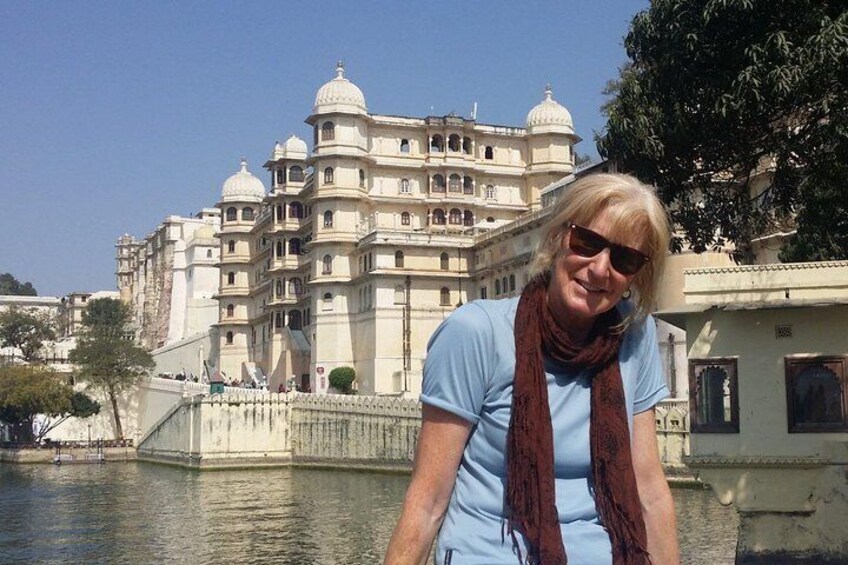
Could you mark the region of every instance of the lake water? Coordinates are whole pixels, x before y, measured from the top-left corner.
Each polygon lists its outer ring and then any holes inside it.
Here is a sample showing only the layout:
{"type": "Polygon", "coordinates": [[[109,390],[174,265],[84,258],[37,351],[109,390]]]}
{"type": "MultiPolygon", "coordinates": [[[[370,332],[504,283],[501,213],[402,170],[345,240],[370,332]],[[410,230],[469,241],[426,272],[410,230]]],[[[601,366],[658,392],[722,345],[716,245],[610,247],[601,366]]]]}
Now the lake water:
{"type": "MultiPolygon", "coordinates": [[[[380,563],[396,520],[409,476],[296,469],[196,472],[150,464],[112,463],[104,465],[0,465],[0,563],[250,563],[351,565],[380,563]]],[[[733,563],[738,521],[734,510],[720,506],[709,490],[674,489],[684,564],[710,564],[733,563]]]]}

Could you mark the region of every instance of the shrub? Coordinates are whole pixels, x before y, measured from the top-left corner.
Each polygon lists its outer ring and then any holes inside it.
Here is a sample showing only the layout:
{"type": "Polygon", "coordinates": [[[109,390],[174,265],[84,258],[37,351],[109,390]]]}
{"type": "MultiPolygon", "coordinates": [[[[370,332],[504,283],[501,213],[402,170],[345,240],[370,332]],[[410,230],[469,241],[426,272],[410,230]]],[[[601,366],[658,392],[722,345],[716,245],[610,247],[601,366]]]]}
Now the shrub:
{"type": "Polygon", "coordinates": [[[329,382],[332,387],[344,394],[354,394],[351,386],[355,379],[355,371],[353,367],[347,366],[333,368],[329,374],[329,382]]]}

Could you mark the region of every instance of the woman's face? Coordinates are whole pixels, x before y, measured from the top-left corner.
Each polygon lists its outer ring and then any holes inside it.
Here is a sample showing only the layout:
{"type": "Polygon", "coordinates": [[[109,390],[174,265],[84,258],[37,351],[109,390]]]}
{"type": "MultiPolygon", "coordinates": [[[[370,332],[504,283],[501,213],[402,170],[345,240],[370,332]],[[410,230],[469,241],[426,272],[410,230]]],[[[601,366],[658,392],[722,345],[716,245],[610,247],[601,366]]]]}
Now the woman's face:
{"type": "MultiPolygon", "coordinates": [[[[548,290],[548,301],[551,311],[563,327],[575,332],[578,337],[583,337],[588,332],[597,316],[616,306],[636,275],[624,275],[613,268],[610,262],[610,249],[606,248],[593,257],[584,257],[573,252],[568,245],[571,234],[569,229],[562,238],[562,247],[555,261],[550,284],[548,290]]],[[[608,214],[604,212],[596,217],[590,224],[582,226],[603,236],[611,242],[629,246],[639,250],[643,248],[643,241],[619,241],[611,235],[608,214]]]]}

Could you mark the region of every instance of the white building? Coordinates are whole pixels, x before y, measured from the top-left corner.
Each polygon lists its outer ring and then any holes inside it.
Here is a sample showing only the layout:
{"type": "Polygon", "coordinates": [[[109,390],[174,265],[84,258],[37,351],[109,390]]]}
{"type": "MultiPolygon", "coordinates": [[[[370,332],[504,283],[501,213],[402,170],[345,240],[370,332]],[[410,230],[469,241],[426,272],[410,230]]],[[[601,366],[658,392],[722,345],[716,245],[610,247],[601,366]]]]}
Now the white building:
{"type": "Polygon", "coordinates": [[[243,166],[225,182],[218,205],[222,212],[219,311],[220,366],[229,376],[245,379],[261,374],[269,376],[272,390],[295,375],[300,386],[320,393],[328,389],[327,375],[334,367],[347,365],[355,367],[361,393],[414,393],[420,386],[420,373],[427,340],[441,321],[458,305],[478,296],[485,278],[474,278],[476,234],[505,226],[523,214],[540,208],[542,189],[572,172],[577,141],[569,112],[554,100],[549,86],[541,102],[530,110],[525,127],[490,125],[457,116],[404,117],[369,113],[362,91],[345,77],[340,64],[335,78],[318,89],[311,115],[305,120],[315,129],[311,156],[305,142],[293,136],[276,146],[265,165],[272,177],[268,189],[243,166]]]}

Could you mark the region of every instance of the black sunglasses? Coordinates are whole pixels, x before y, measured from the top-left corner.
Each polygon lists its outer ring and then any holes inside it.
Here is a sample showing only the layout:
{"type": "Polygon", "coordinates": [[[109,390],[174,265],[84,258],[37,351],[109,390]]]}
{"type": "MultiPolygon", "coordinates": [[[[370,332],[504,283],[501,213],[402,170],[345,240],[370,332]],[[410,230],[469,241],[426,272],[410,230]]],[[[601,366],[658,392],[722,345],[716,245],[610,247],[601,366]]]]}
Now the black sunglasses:
{"type": "Polygon", "coordinates": [[[568,223],[569,229],[568,247],[575,253],[583,257],[593,257],[609,247],[610,251],[610,263],[615,270],[624,275],[634,275],[650,260],[648,256],[633,248],[613,243],[598,233],[573,223],[568,223]]]}

